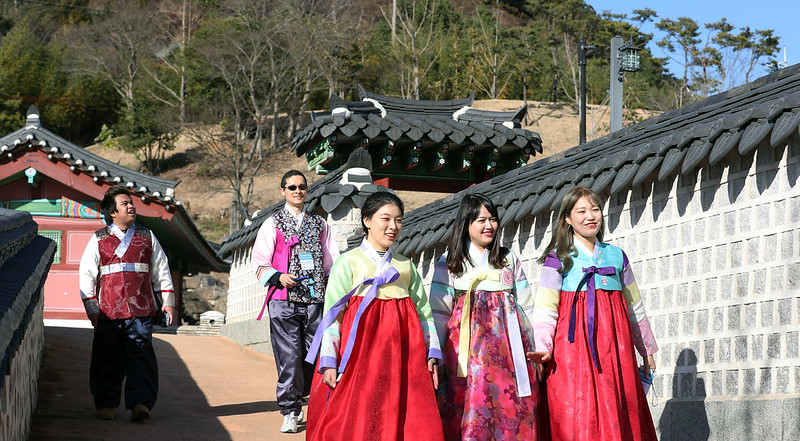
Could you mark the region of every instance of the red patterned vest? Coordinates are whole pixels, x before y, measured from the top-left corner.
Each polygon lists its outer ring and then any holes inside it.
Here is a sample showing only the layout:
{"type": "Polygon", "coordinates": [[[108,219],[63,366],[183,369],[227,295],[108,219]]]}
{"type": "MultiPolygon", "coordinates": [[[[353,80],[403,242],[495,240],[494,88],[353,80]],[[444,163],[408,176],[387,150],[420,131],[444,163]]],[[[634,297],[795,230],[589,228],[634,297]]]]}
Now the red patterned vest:
{"type": "Polygon", "coordinates": [[[107,227],[94,232],[98,239],[100,259],[99,300],[100,316],[109,319],[123,319],[137,317],[155,316],[156,310],[150,275],[150,264],[152,252],[152,245],[151,234],[148,229],[134,224],[131,228],[135,228],[133,239],[121,259],[114,253],[121,241],[107,227]]]}

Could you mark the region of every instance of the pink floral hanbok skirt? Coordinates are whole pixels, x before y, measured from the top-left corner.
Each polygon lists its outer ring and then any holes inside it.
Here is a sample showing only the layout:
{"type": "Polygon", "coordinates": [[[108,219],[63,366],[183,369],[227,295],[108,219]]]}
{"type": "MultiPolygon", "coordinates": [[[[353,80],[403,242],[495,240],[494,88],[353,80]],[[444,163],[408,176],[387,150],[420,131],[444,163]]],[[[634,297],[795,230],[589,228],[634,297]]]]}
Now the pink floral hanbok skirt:
{"type": "Polygon", "coordinates": [[[533,341],[532,329],[526,317],[517,306],[514,298],[508,292],[500,291],[491,292],[478,290],[472,293],[473,301],[470,340],[470,356],[468,361],[466,378],[457,377],[458,345],[463,306],[465,296],[458,297],[453,313],[447,325],[448,336],[443,351],[445,380],[441,386],[440,407],[446,440],[537,440],[536,413],[538,403],[538,384],[534,364],[527,363],[532,395],[525,397],[518,396],[514,366],[506,322],[506,308],[516,313],[519,322],[525,353],[533,350],[533,341]]]}

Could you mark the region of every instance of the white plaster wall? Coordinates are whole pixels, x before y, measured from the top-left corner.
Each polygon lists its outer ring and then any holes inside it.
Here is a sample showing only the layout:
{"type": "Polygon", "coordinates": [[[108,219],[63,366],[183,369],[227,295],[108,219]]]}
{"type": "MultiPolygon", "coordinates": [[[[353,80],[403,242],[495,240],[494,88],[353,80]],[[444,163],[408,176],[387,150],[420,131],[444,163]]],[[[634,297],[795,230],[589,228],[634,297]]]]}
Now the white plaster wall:
{"type": "MultiPolygon", "coordinates": [[[[606,241],[621,247],[631,260],[660,349],[654,386],[661,403],[651,409],[662,439],[800,439],[800,356],[798,348],[800,312],[800,138],[796,137],[784,148],[759,147],[755,155],[745,159],[734,153],[727,165],[710,166],[665,182],[649,183],[606,199],[606,241]]],[[[536,288],[541,268],[536,261],[549,241],[553,213],[507,226],[503,232],[503,242],[521,257],[530,283],[536,288]]],[[[437,246],[414,259],[429,287],[435,261],[445,249],[437,246]]]]}
{"type": "Polygon", "coordinates": [[[247,248],[235,250],[232,256],[227,306],[226,324],[234,323],[249,320],[255,320],[261,310],[268,290],[257,281],[251,262],[252,246],[247,248]]]}

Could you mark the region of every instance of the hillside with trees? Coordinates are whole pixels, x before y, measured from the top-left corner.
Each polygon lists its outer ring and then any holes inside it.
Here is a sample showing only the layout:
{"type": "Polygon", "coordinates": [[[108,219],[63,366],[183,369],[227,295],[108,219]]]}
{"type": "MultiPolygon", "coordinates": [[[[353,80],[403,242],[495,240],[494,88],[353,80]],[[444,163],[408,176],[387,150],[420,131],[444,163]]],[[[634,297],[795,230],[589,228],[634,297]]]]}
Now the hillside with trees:
{"type": "Polygon", "coordinates": [[[599,14],[582,0],[366,0],[142,0],[119,2],[92,0],[19,0],[0,3],[0,130],[7,134],[23,125],[27,106],[37,104],[46,127],[82,146],[98,141],[131,154],[148,173],[163,174],[173,167],[165,160],[181,138],[198,146],[204,172],[220,177],[229,196],[228,229],[233,232],[255,208],[255,181],[265,174],[265,157],[286,148],[294,133],[308,123],[309,110],[325,109],[332,93],[352,101],[358,84],[375,93],[414,99],[445,100],[476,94],[476,99],[500,99],[575,105],[578,101],[577,43],[582,40],[595,47],[587,62],[587,101],[593,105],[607,104],[610,38],[618,34],[643,49],[655,37],[638,29],[650,20],[666,35],[656,42],[685,68],[681,76],[666,71],[666,60],[642,50],[641,71],[625,76],[624,88],[626,125],[641,119],[640,109],[661,113],[759,77],[770,69],[780,41],[771,30],[757,30],[722,19],[702,25],[687,17],[662,18],[652,9],[635,10],[628,15],[599,14]]]}

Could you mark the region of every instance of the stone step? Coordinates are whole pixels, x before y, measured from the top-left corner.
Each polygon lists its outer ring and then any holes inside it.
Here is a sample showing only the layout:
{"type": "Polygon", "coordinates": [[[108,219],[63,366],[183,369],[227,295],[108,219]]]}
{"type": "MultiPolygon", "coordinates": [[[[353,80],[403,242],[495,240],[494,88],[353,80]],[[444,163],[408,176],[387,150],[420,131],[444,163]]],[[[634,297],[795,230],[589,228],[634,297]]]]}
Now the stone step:
{"type": "Polygon", "coordinates": [[[176,333],[180,335],[211,335],[215,336],[220,334],[220,332],[222,325],[214,325],[202,324],[200,325],[184,325],[177,328],[176,333]]]}

